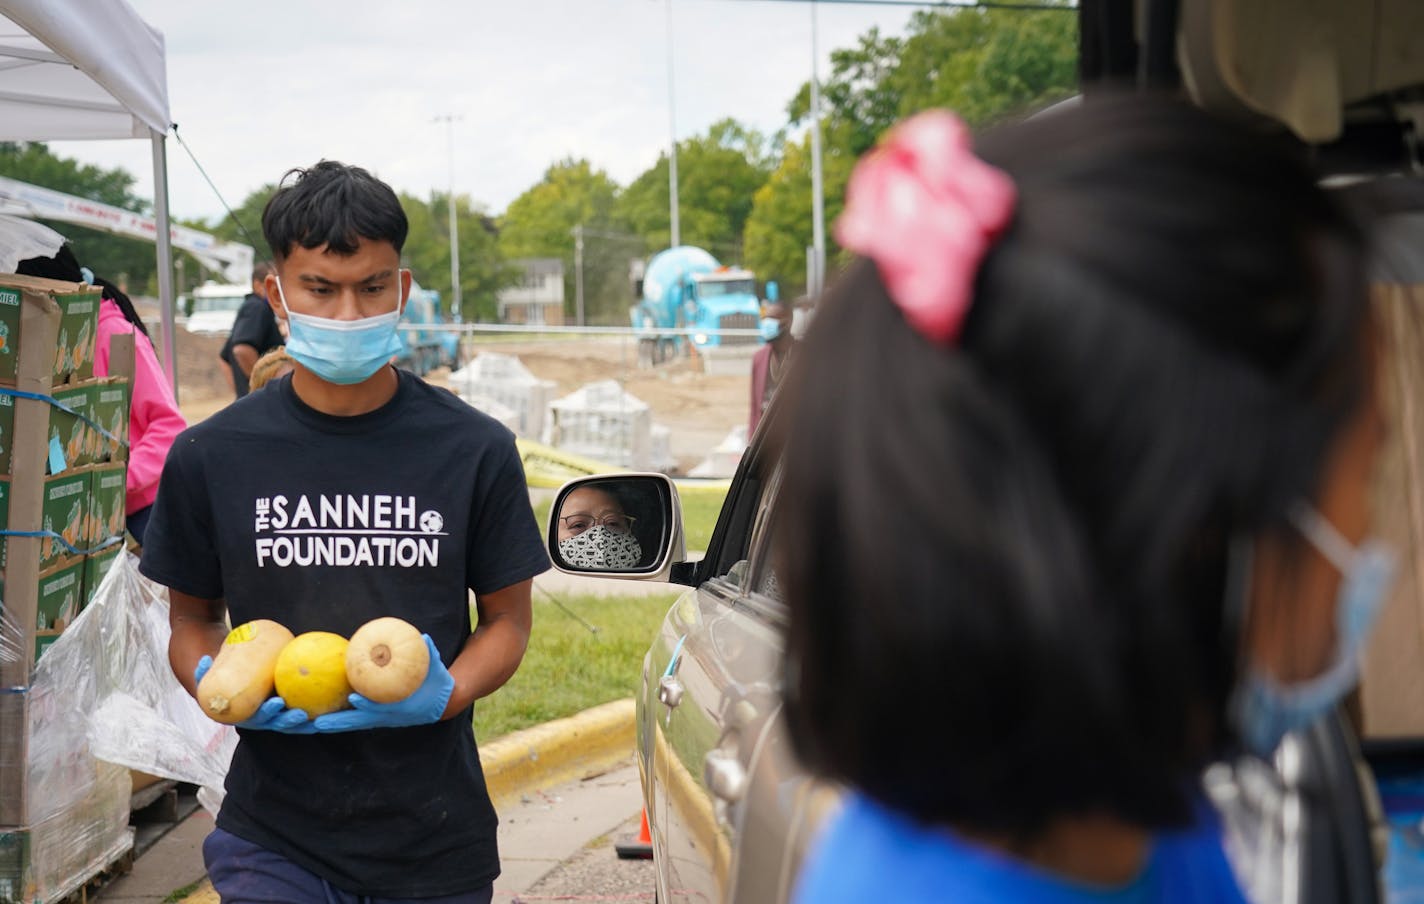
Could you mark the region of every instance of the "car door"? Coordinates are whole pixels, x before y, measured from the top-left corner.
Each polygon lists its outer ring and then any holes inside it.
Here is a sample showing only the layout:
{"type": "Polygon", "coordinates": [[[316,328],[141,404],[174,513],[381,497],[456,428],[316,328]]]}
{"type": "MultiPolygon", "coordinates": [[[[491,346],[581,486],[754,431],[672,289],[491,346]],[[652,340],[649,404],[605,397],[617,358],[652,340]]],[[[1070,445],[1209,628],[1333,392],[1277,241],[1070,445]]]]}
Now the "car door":
{"type": "Polygon", "coordinates": [[[770,456],[759,460],[754,452],[736,478],[699,574],[700,582],[671,609],[647,665],[657,673],[657,704],[651,703],[654,822],[660,824],[656,843],[666,901],[733,901],[734,865],[747,792],[762,736],[778,712],[782,623],[751,588],[766,540],[766,523],[777,480],[777,464],[770,456]]]}
{"type": "Polygon", "coordinates": [[[736,804],[729,901],[755,901],[782,904],[789,899],[801,862],[819,825],[840,801],[840,787],[808,776],[794,752],[783,715],[782,700],[785,678],[784,637],[788,616],[776,570],[772,544],[776,514],[777,478],[769,489],[770,500],[763,505],[760,522],[752,537],[746,594],[738,602],[759,622],[775,630],[759,639],[758,657],[765,657],[765,668],[743,670],[749,683],[738,688],[744,721],[754,714],[759,725],[756,742],[749,755],[745,788],[736,804]]]}

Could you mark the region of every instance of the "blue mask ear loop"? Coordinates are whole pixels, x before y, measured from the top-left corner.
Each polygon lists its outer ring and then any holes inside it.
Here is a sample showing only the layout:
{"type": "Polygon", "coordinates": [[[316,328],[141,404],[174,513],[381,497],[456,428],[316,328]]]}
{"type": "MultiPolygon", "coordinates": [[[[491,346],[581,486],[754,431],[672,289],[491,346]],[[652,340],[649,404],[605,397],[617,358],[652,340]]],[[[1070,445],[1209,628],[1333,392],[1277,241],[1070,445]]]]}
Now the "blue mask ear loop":
{"type": "Polygon", "coordinates": [[[1331,522],[1310,505],[1301,502],[1291,509],[1288,516],[1292,525],[1334,566],[1342,579],[1347,575],[1356,556],[1357,550],[1331,522]]]}
{"type": "MultiPolygon", "coordinates": [[[[397,268],[396,280],[398,297],[396,311],[399,314],[403,313],[403,305],[406,300],[404,286],[401,278],[402,274],[409,271],[405,268],[397,268]]],[[[273,278],[277,288],[277,295],[290,326],[291,318],[291,313],[285,301],[285,294],[279,277],[274,273],[273,278]]]]}
{"type": "Polygon", "coordinates": [[[291,313],[285,301],[285,293],[280,280],[280,277],[274,273],[273,278],[276,286],[278,299],[287,318],[290,330],[291,317],[291,313]]]}

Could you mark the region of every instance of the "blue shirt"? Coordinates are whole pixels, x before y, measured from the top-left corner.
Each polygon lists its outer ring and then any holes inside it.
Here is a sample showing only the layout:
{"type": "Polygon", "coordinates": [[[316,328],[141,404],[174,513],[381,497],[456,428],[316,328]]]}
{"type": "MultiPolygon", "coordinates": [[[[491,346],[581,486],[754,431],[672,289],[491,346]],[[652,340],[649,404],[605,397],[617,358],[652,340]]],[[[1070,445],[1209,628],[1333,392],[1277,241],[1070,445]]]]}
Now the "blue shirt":
{"type": "Polygon", "coordinates": [[[919,902],[945,901],[954,904],[1002,904],[1006,902],[1050,904],[1246,904],[1226,860],[1217,828],[1207,820],[1189,829],[1159,836],[1141,873],[1125,886],[1105,887],[1073,882],[1001,853],[966,842],[945,830],[927,828],[860,795],[849,795],[846,805],[817,838],[801,873],[793,900],[797,904],[829,904],[874,901],[919,902]]]}

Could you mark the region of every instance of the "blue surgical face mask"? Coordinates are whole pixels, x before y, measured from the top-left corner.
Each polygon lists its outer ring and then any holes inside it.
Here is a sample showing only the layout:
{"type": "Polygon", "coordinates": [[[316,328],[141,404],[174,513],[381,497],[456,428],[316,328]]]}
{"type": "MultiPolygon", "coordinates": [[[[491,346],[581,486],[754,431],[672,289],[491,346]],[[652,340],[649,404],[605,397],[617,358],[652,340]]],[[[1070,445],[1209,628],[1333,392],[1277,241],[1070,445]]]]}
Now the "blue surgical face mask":
{"type": "Polygon", "coordinates": [[[764,317],[760,321],[759,326],[761,337],[764,341],[770,342],[778,338],[781,334],[781,322],[778,318],[764,317]]]}
{"type": "MultiPolygon", "coordinates": [[[[372,317],[343,321],[292,312],[287,306],[280,279],[276,277],[277,295],[288,318],[289,332],[286,348],[288,355],[323,380],[334,384],[347,385],[363,382],[374,374],[402,349],[396,330],[400,315],[399,303],[394,311],[372,317]]],[[[399,293],[401,271],[397,271],[396,281],[399,293]]]]}
{"type": "Polygon", "coordinates": [[[1302,505],[1292,513],[1291,521],[1302,534],[1341,574],[1335,606],[1336,646],[1331,661],[1320,675],[1294,684],[1282,684],[1258,668],[1251,667],[1237,689],[1234,710],[1243,745],[1249,752],[1264,757],[1270,755],[1287,733],[1308,727],[1331,710],[1357,683],[1361,652],[1392,586],[1397,559],[1391,549],[1381,541],[1368,539],[1355,548],[1335,527],[1312,507],[1302,505]]]}

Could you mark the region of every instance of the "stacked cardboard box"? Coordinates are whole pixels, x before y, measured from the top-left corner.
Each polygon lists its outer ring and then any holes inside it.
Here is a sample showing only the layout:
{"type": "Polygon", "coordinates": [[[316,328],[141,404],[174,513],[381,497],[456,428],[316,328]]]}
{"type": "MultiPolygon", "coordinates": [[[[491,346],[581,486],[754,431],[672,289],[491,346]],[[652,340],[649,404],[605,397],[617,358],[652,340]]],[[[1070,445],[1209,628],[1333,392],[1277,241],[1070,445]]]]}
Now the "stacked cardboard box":
{"type": "MultiPolygon", "coordinates": [[[[109,358],[117,377],[94,378],[93,369],[100,297],[93,287],[0,274],[0,524],[10,532],[0,545],[0,782],[0,900],[53,901],[69,894],[127,850],[133,840],[128,828],[129,777],[127,770],[97,762],[90,753],[81,715],[43,691],[35,679],[36,662],[81,610],[122,544],[107,542],[123,534],[129,376],[132,372],[132,337],[115,338],[109,358]],[[21,535],[51,531],[58,537],[21,535]]],[[[74,675],[74,684],[86,683],[86,676],[74,675]]]]}

